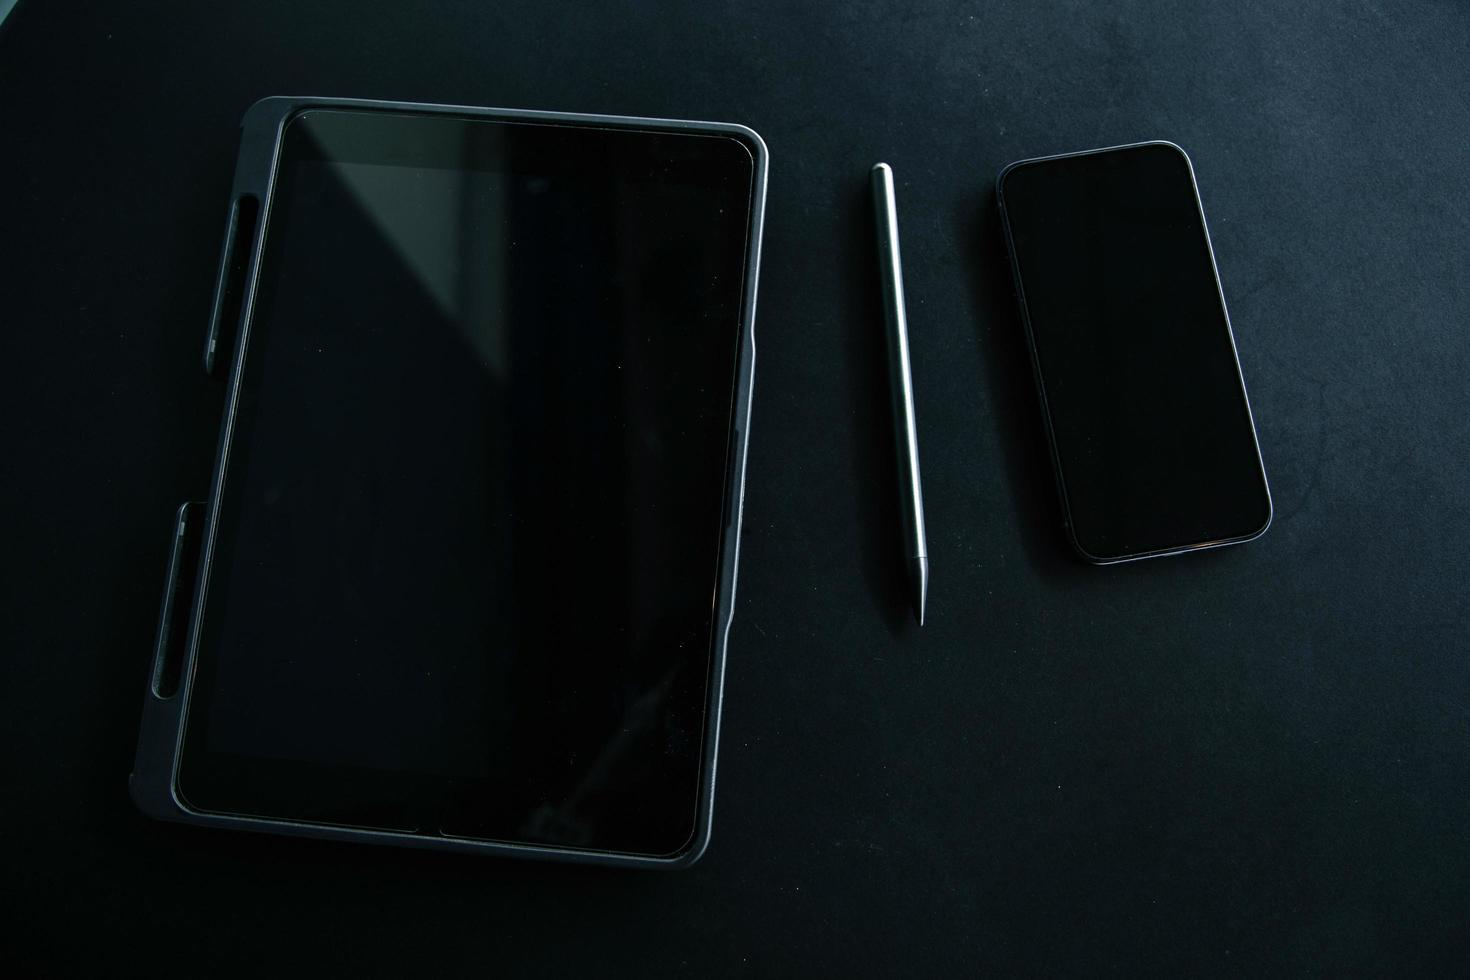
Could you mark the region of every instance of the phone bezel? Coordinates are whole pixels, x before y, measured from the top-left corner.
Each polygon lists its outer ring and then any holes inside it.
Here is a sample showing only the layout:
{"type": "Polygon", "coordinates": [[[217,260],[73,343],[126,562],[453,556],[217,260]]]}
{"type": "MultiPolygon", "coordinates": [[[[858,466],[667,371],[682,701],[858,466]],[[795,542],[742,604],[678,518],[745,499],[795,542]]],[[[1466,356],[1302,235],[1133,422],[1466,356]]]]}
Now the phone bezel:
{"type": "Polygon", "coordinates": [[[1168,140],[1150,140],[1080,151],[1029,158],[1014,162],[1002,169],[996,180],[996,199],[1019,309],[1039,400],[1068,541],[1081,558],[1094,565],[1111,565],[1223,547],[1255,540],[1268,530],[1274,518],[1274,505],[1261,451],[1255,420],[1240,364],[1238,349],[1192,161],[1182,147],[1168,140]],[[1048,399],[1022,276],[1005,201],[1005,184],[1008,177],[1019,168],[1067,159],[1123,152],[1145,147],[1163,147],[1178,153],[1184,161],[1204,237],[1215,294],[1218,299],[1237,379],[1244,402],[1257,467],[1266,501],[1266,518],[1259,528],[1240,535],[1114,556],[1094,555],[1078,539],[1073,521],[1070,497],[1056,440],[1051,409],[1048,399]]]}

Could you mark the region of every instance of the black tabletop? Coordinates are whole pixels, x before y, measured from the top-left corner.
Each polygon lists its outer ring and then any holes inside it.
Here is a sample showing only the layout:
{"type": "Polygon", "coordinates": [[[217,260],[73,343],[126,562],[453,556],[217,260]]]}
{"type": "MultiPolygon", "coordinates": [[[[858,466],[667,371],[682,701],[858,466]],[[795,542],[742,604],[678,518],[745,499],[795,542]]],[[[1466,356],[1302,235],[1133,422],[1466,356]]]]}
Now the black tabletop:
{"type": "Polygon", "coordinates": [[[1470,885],[1470,603],[1466,599],[1470,460],[1470,231],[1464,197],[1470,182],[1470,10],[1459,4],[918,3],[611,5],[25,1],[0,29],[0,387],[6,523],[2,597],[6,924],[59,968],[101,955],[118,968],[158,957],[200,963],[615,973],[1129,971],[1136,965],[1215,972],[1465,969],[1470,885]],[[248,836],[154,824],[132,810],[126,791],[173,507],[205,491],[222,390],[200,372],[201,344],[242,110],[269,94],[327,95],[735,121],[755,127],[771,146],[769,208],[756,331],[758,353],[744,532],[711,849],[682,874],[614,872],[248,836]],[[1017,158],[1155,138],[1181,143],[1194,160],[1276,503],[1276,524],[1261,541],[1217,552],[1097,570],[1069,557],[1002,251],[992,189],[999,168],[1017,158]],[[906,610],[867,176],[881,158],[897,176],[932,572],[928,625],[916,629],[906,610]]]}

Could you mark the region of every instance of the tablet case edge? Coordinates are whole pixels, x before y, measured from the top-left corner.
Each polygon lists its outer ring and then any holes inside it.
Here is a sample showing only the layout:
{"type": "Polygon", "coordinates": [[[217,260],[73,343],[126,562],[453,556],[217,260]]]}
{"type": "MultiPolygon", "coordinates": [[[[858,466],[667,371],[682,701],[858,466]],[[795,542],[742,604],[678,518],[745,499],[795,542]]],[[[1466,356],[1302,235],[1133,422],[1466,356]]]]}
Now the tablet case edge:
{"type": "Polygon", "coordinates": [[[181,823],[330,840],[360,841],[424,849],[617,866],[675,869],[690,866],[705,853],[710,837],[728,636],[733,615],[743,503],[755,354],[754,328],[767,184],[768,150],[760,135],[746,126],[727,123],[352,99],[276,96],[258,100],[244,113],[226,231],[205,347],[205,369],[210,372],[222,330],[235,330],[227,392],[207,509],[187,502],[175,513],[154,655],[150,664],[129,791],[137,808],[148,817],[181,823]],[[238,394],[246,325],[252,315],[259,262],[268,221],[281,135],[289,119],[311,108],[339,108],[445,114],[491,118],[716,133],[734,137],[751,152],[753,163],[750,221],[730,438],[730,464],[726,476],[723,535],[712,645],[705,732],[695,830],[685,849],[667,857],[421,835],[197,811],[177,792],[177,772],[195,667],[197,635],[202,617],[201,589],[207,582],[223,478],[238,394]],[[259,200],[259,216],[251,239],[239,316],[234,324],[219,324],[238,200],[249,194],[259,200]],[[192,586],[178,581],[188,521],[204,520],[198,571],[192,586]],[[183,656],[178,689],[171,697],[160,697],[153,682],[164,656],[183,656]],[[177,600],[191,603],[183,651],[172,653],[168,626],[177,600]]]}

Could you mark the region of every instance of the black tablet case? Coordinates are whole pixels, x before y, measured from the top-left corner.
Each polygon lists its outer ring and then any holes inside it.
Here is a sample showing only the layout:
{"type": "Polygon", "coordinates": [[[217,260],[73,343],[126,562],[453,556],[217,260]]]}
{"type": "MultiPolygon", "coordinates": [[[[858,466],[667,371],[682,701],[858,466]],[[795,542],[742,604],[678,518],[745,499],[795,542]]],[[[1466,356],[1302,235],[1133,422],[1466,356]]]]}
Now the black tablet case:
{"type": "Polygon", "coordinates": [[[219,351],[231,350],[224,414],[209,500],[181,504],[170,529],[171,541],[154,658],[145,695],[130,791],[139,810],[155,818],[201,825],[327,839],[352,840],[429,849],[614,865],[675,868],[693,864],[707,847],[710,832],[727,641],[734,600],[755,352],[753,329],[766,192],[768,155],[763,140],[751,129],[734,124],[327,98],[273,97],[256,102],[244,115],[229,214],[205,346],[204,370],[214,372],[219,351]],[[631,129],[709,133],[736,139],[749,150],[755,163],[737,359],[731,458],[726,468],[725,521],[721,549],[695,834],[684,850],[668,858],[295,822],[278,819],[201,812],[190,807],[177,792],[177,772],[197,651],[197,637],[202,611],[196,600],[210,573],[227,443],[238,399],[245,343],[228,344],[232,336],[243,339],[248,331],[282,133],[294,114],[313,108],[348,108],[631,129]],[[233,292],[232,269],[237,269],[240,302],[237,323],[225,323],[227,293],[233,292]],[[240,202],[257,202],[260,220],[249,222],[240,202]],[[242,220],[253,229],[247,242],[240,233],[242,220]]]}

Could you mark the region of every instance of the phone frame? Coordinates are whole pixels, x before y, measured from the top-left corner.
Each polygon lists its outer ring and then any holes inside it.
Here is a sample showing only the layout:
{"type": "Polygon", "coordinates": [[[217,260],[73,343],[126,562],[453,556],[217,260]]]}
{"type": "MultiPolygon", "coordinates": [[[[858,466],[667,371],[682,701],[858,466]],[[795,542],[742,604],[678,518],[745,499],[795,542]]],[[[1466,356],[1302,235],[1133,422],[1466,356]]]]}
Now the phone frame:
{"type": "Polygon", "coordinates": [[[1183,148],[1168,140],[1150,140],[1086,150],[1028,158],[1011,163],[1001,170],[996,179],[996,199],[1017,301],[1025,334],[1063,516],[1064,526],[1069,543],[1081,558],[1093,565],[1111,565],[1223,547],[1255,540],[1268,530],[1274,518],[1274,504],[1260,448],[1259,439],[1240,363],[1238,351],[1192,161],[1183,148]],[[1113,153],[1148,146],[1162,146],[1177,152],[1184,161],[1204,237],[1214,290],[1219,302],[1241,395],[1245,403],[1251,438],[1267,504],[1266,520],[1259,528],[1242,535],[1118,556],[1098,556],[1087,551],[1076,535],[1067,488],[1028,305],[1005,202],[1005,181],[1012,172],[1022,167],[1065,159],[1113,153]]]}

